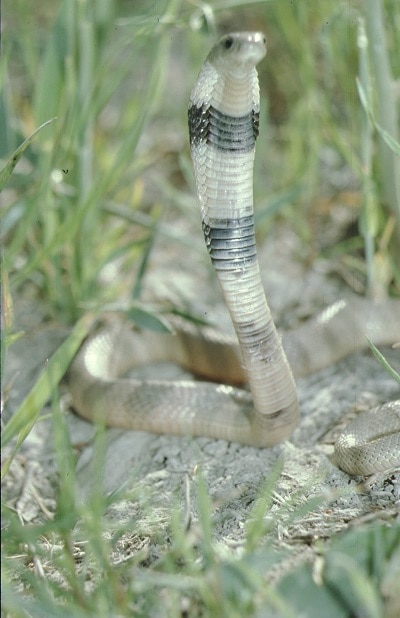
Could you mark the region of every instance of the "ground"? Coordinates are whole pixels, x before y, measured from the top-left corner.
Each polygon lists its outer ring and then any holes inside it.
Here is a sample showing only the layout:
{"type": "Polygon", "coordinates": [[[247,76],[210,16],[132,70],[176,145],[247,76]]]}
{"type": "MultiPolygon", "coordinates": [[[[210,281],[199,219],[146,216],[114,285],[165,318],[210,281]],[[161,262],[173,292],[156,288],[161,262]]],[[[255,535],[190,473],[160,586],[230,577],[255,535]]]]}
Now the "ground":
{"type": "MultiPolygon", "coordinates": [[[[215,538],[223,551],[239,551],[256,503],[268,480],[281,463],[282,469],[273,488],[272,503],[264,519],[270,524],[270,537],[275,548],[291,548],[290,557],[270,572],[271,580],[289,571],[299,560],[316,561],[318,542],[365,522],[376,521],[390,522],[399,517],[400,475],[395,471],[368,479],[352,478],[337,468],[333,455],[333,443],[341,428],[356,414],[365,409],[398,396],[398,387],[368,351],[363,351],[311,376],[297,380],[302,415],[300,423],[289,441],[269,449],[258,449],[206,438],[156,436],[140,432],[111,429],[106,431],[104,454],[104,492],[109,495],[122,489],[144,490],[152,508],[144,508],[135,500],[122,499],[113,504],[108,514],[119,523],[135,518],[135,530],[120,540],[114,558],[117,564],[137,552],[143,552],[150,564],[159,557],[167,537],[173,509],[178,507],[183,525],[196,530],[198,515],[196,490],[198,475],[203,477],[212,506],[212,516],[215,538]],[[304,506],[317,496],[319,503],[310,507],[304,506]]],[[[285,255],[290,244],[296,248],[295,234],[278,228],[276,235],[260,250],[260,260],[265,263],[275,262],[275,267],[266,273],[265,282],[273,312],[279,321],[288,323],[298,315],[312,313],[314,308],[335,301],[342,285],[329,275],[322,262],[307,270],[301,269],[296,259],[288,262],[285,255]],[[294,312],[294,299],[301,297],[294,312]]],[[[18,453],[4,484],[5,499],[16,509],[23,521],[32,523],[53,516],[58,473],[54,458],[52,419],[48,417],[36,425],[18,453]]],[[[7,358],[7,380],[12,385],[7,409],[14,407],[33,382],[40,368],[66,334],[66,329],[43,321],[41,314],[28,298],[22,298],[16,305],[17,325],[28,333],[9,350],[7,358]]],[[[190,267],[181,266],[173,279],[167,277],[173,255],[167,261],[161,250],[154,255],[147,279],[147,294],[177,298],[183,295],[198,312],[215,313],[220,323],[227,323],[226,314],[215,287],[205,270],[203,257],[190,267]],[[200,273],[203,294],[193,278],[193,270],[200,273]],[[210,309],[212,296],[215,308],[210,309]]],[[[78,500],[84,501],[91,491],[96,473],[93,468],[93,441],[95,427],[65,409],[72,444],[77,458],[78,500]]],[[[156,370],[168,379],[181,376],[180,369],[168,366],[149,369],[151,376],[156,370]]],[[[399,364],[398,351],[384,350],[394,367],[399,364]]],[[[69,398],[65,392],[62,399],[66,407],[69,398]]]]}

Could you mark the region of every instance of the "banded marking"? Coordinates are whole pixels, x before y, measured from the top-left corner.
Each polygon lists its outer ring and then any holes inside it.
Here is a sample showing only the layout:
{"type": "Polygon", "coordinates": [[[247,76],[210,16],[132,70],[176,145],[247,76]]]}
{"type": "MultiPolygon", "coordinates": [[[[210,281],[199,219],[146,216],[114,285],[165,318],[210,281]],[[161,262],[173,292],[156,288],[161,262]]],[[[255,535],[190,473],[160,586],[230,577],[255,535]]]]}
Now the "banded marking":
{"type": "Polygon", "coordinates": [[[219,150],[227,152],[245,153],[250,151],[254,148],[259,132],[259,112],[253,110],[244,116],[236,117],[227,115],[219,111],[212,106],[203,104],[199,106],[192,104],[188,110],[188,119],[190,139],[191,146],[194,147],[202,143],[206,143],[219,150]]]}
{"type": "Polygon", "coordinates": [[[216,270],[228,270],[246,267],[257,262],[257,255],[255,242],[254,221],[254,216],[233,219],[215,219],[203,221],[202,226],[207,248],[213,265],[216,270]]]}

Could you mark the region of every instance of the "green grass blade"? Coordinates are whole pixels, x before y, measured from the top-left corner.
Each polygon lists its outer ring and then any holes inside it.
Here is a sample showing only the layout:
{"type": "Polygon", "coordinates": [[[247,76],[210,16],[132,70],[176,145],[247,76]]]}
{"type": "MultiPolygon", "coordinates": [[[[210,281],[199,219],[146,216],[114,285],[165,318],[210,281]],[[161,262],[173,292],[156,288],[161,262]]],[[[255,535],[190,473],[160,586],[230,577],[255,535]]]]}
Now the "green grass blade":
{"type": "Polygon", "coordinates": [[[363,87],[359,79],[356,78],[357,87],[361,103],[371,122],[374,126],[387,145],[392,151],[396,155],[400,157],[400,143],[389,134],[376,120],[367,96],[363,87]]]}
{"type": "MultiPolygon", "coordinates": [[[[35,423],[42,408],[51,397],[55,389],[61,380],[84,338],[90,330],[95,319],[94,314],[87,314],[78,321],[72,332],[50,359],[37,381],[19,408],[4,427],[1,442],[2,446],[8,444],[18,433],[17,448],[20,445],[29,433],[35,423]]],[[[8,460],[2,472],[3,476],[7,470],[11,462],[8,460]]]]}
{"type": "Polygon", "coordinates": [[[56,120],[56,116],[43,123],[16,149],[11,157],[7,162],[5,166],[0,170],[0,192],[2,191],[5,185],[13,171],[16,165],[22,156],[26,149],[38,133],[40,131],[55,120],[56,120]]]}
{"type": "Polygon", "coordinates": [[[391,366],[384,356],[372,342],[367,336],[368,343],[371,350],[373,354],[378,361],[391,377],[393,377],[400,385],[400,376],[391,366]]]}

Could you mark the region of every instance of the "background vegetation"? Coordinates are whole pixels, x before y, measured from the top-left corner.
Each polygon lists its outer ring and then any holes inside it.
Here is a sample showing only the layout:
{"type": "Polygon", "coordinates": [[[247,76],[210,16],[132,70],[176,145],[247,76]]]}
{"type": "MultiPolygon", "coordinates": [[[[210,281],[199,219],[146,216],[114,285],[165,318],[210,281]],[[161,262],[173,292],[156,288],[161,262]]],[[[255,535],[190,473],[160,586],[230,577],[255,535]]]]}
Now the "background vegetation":
{"type": "MultiPolygon", "coordinates": [[[[289,223],[304,241],[301,259],[307,262],[321,255],[331,258],[336,270],[360,292],[374,296],[400,293],[400,183],[396,86],[390,80],[400,78],[400,13],[397,0],[338,1],[222,0],[207,3],[187,0],[69,0],[37,3],[28,15],[25,0],[15,0],[4,7],[3,49],[0,64],[0,156],[5,166],[0,174],[2,217],[4,326],[13,342],[11,301],[28,292],[44,302],[48,315],[75,328],[48,371],[55,371],[7,425],[2,439],[5,444],[18,434],[21,443],[91,324],[93,312],[118,299],[128,282],[132,303],[139,301],[149,253],[159,237],[170,234],[173,217],[197,217],[186,129],[186,107],[190,90],[207,51],[220,32],[236,29],[259,29],[267,32],[268,56],[259,68],[263,99],[262,128],[268,138],[259,140],[255,182],[259,234],[267,234],[277,217],[289,223]],[[337,203],[345,210],[346,230],[334,243],[317,235],[321,222],[334,217],[337,203]],[[22,142],[46,122],[30,142],[17,151],[22,142]]],[[[12,511],[5,510],[4,556],[13,558],[7,561],[3,603],[5,616],[183,615],[182,598],[191,598],[191,615],[245,616],[273,607],[278,615],[297,615],[305,592],[296,593],[296,577],[279,591],[265,586],[261,572],[275,557],[270,547],[257,554],[256,547],[265,532],[263,517],[256,513],[240,560],[222,560],[213,544],[206,491],[199,486],[202,540],[198,547],[191,544],[173,521],[173,542],[155,568],[147,572],[139,553],[119,569],[111,565],[109,556],[122,531],[115,529],[110,541],[101,536],[108,500],[94,492],[89,511],[83,512],[74,504],[74,463],[62,418],[56,415],[60,482],[57,509],[53,521],[24,527],[12,511]],[[77,572],[71,549],[77,531],[89,540],[99,582],[90,596],[85,594],[84,569],[77,572]],[[31,566],[49,558],[42,539],[52,539],[54,560],[62,578],[50,582],[31,566]],[[31,595],[21,597],[9,583],[12,574],[31,595]],[[291,587],[294,605],[281,601],[291,587]],[[166,588],[171,596],[164,606],[166,588]]],[[[380,538],[382,562],[369,563],[343,596],[347,614],[338,614],[332,594],[318,591],[311,576],[306,575],[306,598],[312,593],[333,609],[331,615],[354,615],[351,603],[365,603],[365,615],[380,616],[382,609],[374,583],[386,558],[392,557],[398,534],[377,527],[367,533],[364,547],[373,545],[371,538],[380,538]]],[[[333,586],[344,586],[332,557],[333,586]]],[[[348,573],[356,571],[350,550],[345,549],[348,573]]],[[[187,245],[188,239],[174,234],[174,242],[187,245]]]]}

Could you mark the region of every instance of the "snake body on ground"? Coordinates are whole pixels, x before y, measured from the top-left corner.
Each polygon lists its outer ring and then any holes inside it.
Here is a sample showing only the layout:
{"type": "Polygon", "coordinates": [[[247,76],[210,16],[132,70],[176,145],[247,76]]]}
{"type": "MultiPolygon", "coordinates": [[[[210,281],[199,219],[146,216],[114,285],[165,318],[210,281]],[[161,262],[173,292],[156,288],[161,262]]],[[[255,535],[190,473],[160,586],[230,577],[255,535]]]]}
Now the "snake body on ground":
{"type": "MultiPolygon", "coordinates": [[[[256,65],[266,54],[265,36],[257,31],[227,34],[214,46],[203,65],[191,95],[188,114],[191,150],[205,241],[236,331],[237,342],[212,330],[175,322],[175,333],[164,337],[154,333],[135,335],[124,325],[109,327],[93,336],[85,343],[72,363],[67,378],[73,406],[81,416],[114,426],[160,433],[220,438],[259,447],[268,447],[289,438],[299,421],[299,407],[293,373],[297,376],[316,371],[365,346],[367,335],[376,344],[390,344],[400,339],[400,303],[392,299],[379,304],[355,297],[337,302],[317,318],[283,337],[283,344],[272,319],[261,281],[255,242],[253,204],[253,169],[256,141],[259,130],[259,89],[256,65]],[[205,382],[186,381],[172,382],[120,379],[121,375],[134,365],[143,361],[173,360],[205,378],[240,385],[248,381],[251,394],[235,386],[205,382]]],[[[400,400],[359,416],[336,442],[336,461],[347,473],[365,475],[400,465],[400,400]]]]}

